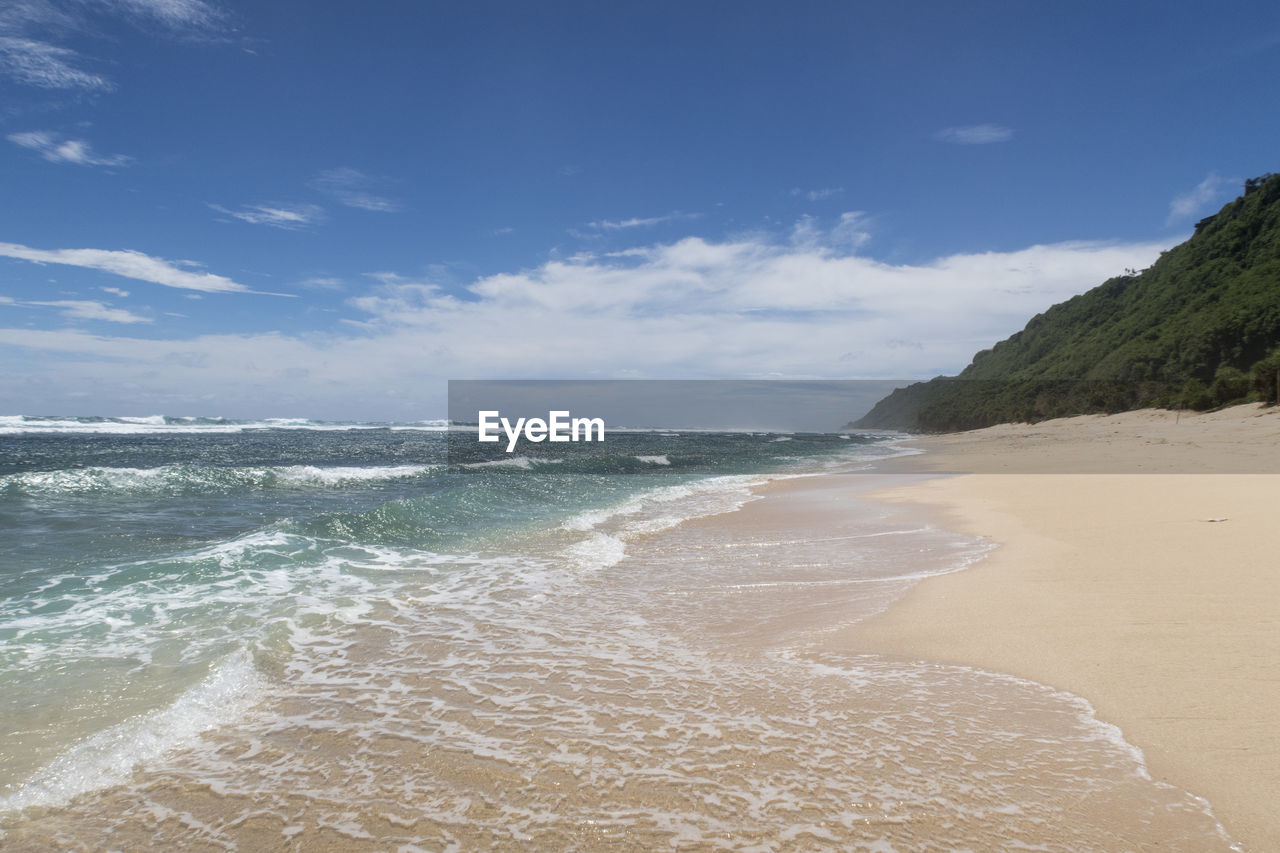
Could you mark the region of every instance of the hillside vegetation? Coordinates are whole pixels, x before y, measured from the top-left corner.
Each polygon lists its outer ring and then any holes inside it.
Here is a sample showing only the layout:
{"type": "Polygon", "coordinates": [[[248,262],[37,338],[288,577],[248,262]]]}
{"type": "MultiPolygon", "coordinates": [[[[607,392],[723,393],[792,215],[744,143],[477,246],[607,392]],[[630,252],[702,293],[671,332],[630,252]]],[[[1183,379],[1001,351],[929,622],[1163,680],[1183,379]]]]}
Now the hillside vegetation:
{"type": "Polygon", "coordinates": [[[1192,238],[1165,253],[1145,272],[1114,278],[1031,319],[1023,330],[977,355],[959,377],[940,377],[898,390],[880,402],[854,426],[922,431],[946,431],[1088,413],[1115,412],[1151,406],[1203,409],[1248,399],[1275,401],[1280,360],[1280,174],[1246,181],[1244,194],[1197,224],[1192,238]]]}

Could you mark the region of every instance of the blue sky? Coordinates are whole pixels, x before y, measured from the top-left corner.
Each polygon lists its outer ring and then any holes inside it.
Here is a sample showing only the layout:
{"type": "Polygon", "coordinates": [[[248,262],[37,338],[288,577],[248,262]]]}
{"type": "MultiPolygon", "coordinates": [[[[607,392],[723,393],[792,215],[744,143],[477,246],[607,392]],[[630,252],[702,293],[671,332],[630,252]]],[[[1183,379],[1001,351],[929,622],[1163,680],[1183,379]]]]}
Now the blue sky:
{"type": "Polygon", "coordinates": [[[7,0],[0,20],[0,412],[420,419],[441,414],[446,378],[862,378],[927,376],[961,369],[974,352],[1020,328],[1030,316],[1129,267],[1141,269],[1239,191],[1243,179],[1279,169],[1280,8],[1273,3],[798,2],[504,3],[151,0],[7,0]]]}

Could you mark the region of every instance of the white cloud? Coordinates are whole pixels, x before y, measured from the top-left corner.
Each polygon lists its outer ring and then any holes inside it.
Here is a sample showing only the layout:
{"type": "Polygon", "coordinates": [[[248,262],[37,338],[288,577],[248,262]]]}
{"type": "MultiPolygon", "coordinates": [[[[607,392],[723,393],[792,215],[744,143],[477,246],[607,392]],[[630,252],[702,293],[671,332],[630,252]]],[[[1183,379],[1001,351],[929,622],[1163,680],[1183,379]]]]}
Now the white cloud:
{"type": "Polygon", "coordinates": [[[172,35],[190,36],[210,32],[224,17],[217,7],[202,0],[98,0],[92,3],[72,2],[68,0],[4,0],[0,5],[0,74],[26,85],[49,89],[91,91],[110,91],[115,85],[104,76],[86,70],[82,67],[91,60],[63,43],[74,36],[97,32],[95,17],[110,17],[125,20],[137,26],[155,22],[164,25],[172,35]]]}
{"type": "Polygon", "coordinates": [[[348,207],[374,212],[395,212],[401,209],[396,201],[370,192],[376,183],[374,179],[355,169],[345,167],[326,170],[311,182],[311,186],[348,207]]]}
{"type": "Polygon", "coordinates": [[[99,287],[98,289],[102,291],[119,297],[124,298],[129,296],[129,291],[114,287],[99,287]]]}
{"type": "Polygon", "coordinates": [[[821,254],[827,254],[833,251],[850,251],[855,250],[870,241],[871,235],[869,230],[870,218],[862,210],[842,213],[835,225],[829,229],[823,228],[818,219],[812,216],[802,216],[792,229],[791,240],[793,246],[821,254]]]}
{"type": "Polygon", "coordinates": [[[312,276],[299,282],[299,286],[309,289],[326,290],[343,290],[345,286],[343,280],[339,278],[326,276],[312,276]]]}
{"type": "Polygon", "coordinates": [[[808,190],[804,190],[800,188],[793,188],[790,193],[792,196],[803,197],[810,201],[817,201],[829,198],[844,192],[843,187],[828,187],[818,189],[808,190]]]}
{"type": "Polygon", "coordinates": [[[1005,142],[1011,139],[1014,134],[1013,129],[1003,126],[994,124],[980,124],[976,125],[949,127],[939,131],[935,136],[942,141],[956,144],[979,145],[1005,142]]]}
{"type": "Polygon", "coordinates": [[[1224,191],[1234,182],[1222,177],[1215,172],[1211,172],[1193,189],[1177,196],[1171,201],[1169,214],[1165,224],[1173,224],[1178,221],[1187,219],[1196,215],[1217,199],[1221,198],[1225,193],[1224,191]]]}
{"type": "Polygon", "coordinates": [[[17,244],[0,242],[0,257],[8,257],[42,264],[49,263],[99,270],[124,277],[172,287],[207,292],[253,292],[247,287],[228,278],[210,273],[194,272],[177,268],[171,262],[131,250],[68,249],[40,250],[17,244]]]}
{"type": "Polygon", "coordinates": [[[72,63],[80,57],[75,51],[37,40],[6,35],[0,28],[0,72],[24,84],[43,88],[56,89],[109,90],[114,86],[102,76],[78,69],[72,63]]]}
{"type": "Polygon", "coordinates": [[[286,230],[300,230],[324,221],[324,212],[322,208],[309,204],[267,204],[247,205],[235,211],[216,204],[209,204],[211,209],[245,222],[257,225],[265,225],[286,230]]]}
{"type": "Polygon", "coordinates": [[[862,211],[843,212],[838,222],[830,232],[832,243],[838,247],[847,247],[851,249],[855,249],[865,244],[872,238],[868,228],[871,219],[862,211]]]}
{"type": "Polygon", "coordinates": [[[153,19],[175,29],[202,29],[214,25],[223,18],[222,12],[212,5],[201,0],[106,0],[106,5],[124,14],[153,19]]]}
{"type": "MultiPolygon", "coordinates": [[[[455,294],[430,281],[383,273],[369,291],[349,299],[347,331],[299,336],[218,334],[183,340],[115,338],[64,330],[0,329],[0,343],[49,354],[49,359],[26,359],[56,378],[48,388],[88,391],[114,403],[162,401],[167,410],[228,412],[238,406],[246,415],[298,412],[361,418],[438,416],[445,379],[461,377],[850,378],[918,377],[960,370],[975,352],[1021,328],[1031,316],[1130,267],[1147,267],[1168,244],[1068,243],[1032,246],[1017,251],[956,254],[923,264],[890,264],[849,253],[852,241],[840,231],[861,234],[861,215],[855,213],[801,243],[750,237],[716,243],[693,237],[606,255],[549,261],[533,269],[482,277],[455,294]]],[[[18,380],[0,371],[0,393],[18,380]]]]}
{"type": "Polygon", "coordinates": [[[63,316],[71,319],[84,320],[95,320],[129,324],[154,322],[151,318],[135,314],[123,309],[112,308],[100,302],[84,300],[57,300],[53,301],[33,301],[22,303],[28,305],[53,307],[61,309],[63,316]]]}
{"type": "Polygon", "coordinates": [[[46,160],[56,163],[67,163],[86,166],[101,166],[110,167],[129,165],[134,159],[126,155],[98,155],[94,153],[90,144],[84,140],[64,138],[57,134],[47,131],[29,131],[7,135],[7,140],[22,147],[36,151],[46,160]]]}
{"type": "Polygon", "coordinates": [[[599,220],[588,223],[588,227],[600,230],[618,230],[642,227],[649,227],[666,222],[699,218],[700,214],[689,214],[678,212],[674,212],[662,216],[643,218],[631,218],[623,220],[599,220]]]}

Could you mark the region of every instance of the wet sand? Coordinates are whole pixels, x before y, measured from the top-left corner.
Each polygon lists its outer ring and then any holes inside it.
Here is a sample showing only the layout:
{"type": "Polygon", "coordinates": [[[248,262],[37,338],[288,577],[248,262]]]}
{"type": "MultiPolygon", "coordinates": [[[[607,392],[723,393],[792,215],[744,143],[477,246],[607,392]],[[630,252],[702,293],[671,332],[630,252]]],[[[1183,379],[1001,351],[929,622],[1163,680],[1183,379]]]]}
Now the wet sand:
{"type": "Polygon", "coordinates": [[[1086,697],[1102,719],[1120,726],[1126,739],[1143,750],[1153,777],[1207,798],[1231,836],[1253,851],[1280,850],[1280,597],[1280,476],[1280,461],[1280,410],[1242,406],[1204,416],[1149,411],[1001,427],[913,441],[928,453],[885,466],[892,470],[961,472],[882,492],[879,499],[939,506],[949,527],[996,541],[1001,547],[967,571],[925,580],[887,611],[832,638],[832,647],[879,653],[901,659],[964,664],[1023,677],[1086,697]]]}

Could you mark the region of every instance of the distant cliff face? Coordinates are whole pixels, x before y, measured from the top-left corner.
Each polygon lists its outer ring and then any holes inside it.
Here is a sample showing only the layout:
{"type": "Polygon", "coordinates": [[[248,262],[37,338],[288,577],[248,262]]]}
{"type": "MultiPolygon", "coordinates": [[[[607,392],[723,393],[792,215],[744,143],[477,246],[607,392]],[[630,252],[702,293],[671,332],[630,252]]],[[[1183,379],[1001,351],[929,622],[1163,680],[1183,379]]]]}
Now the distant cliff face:
{"type": "Polygon", "coordinates": [[[1143,273],[1114,278],[1031,319],[1022,331],[978,354],[958,377],[941,377],[898,390],[880,402],[855,426],[930,431],[969,429],[1000,423],[1156,406],[1203,408],[1244,399],[1276,399],[1276,372],[1280,367],[1280,175],[1268,175],[1246,182],[1244,194],[1198,224],[1190,240],[1166,252],[1143,273]]]}

